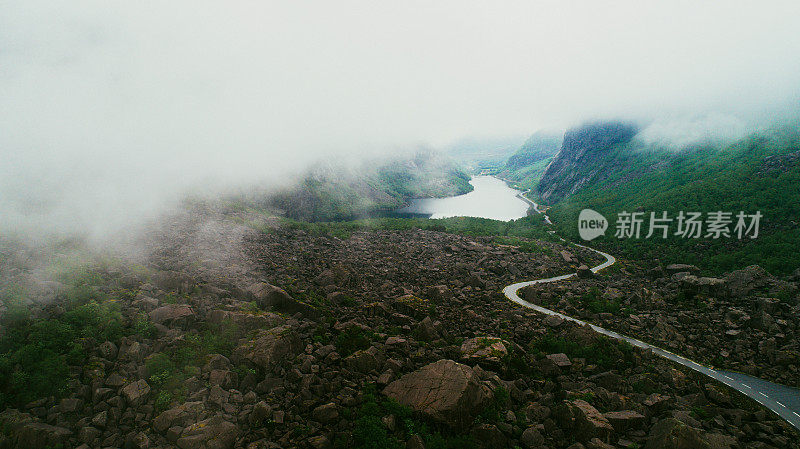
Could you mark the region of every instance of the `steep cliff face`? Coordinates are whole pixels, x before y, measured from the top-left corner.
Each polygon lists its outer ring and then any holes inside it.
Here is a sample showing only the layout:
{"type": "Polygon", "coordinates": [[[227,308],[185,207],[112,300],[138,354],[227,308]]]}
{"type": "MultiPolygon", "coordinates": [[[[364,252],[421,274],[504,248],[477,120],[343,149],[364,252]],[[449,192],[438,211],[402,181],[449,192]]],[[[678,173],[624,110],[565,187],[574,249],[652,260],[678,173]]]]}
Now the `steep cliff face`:
{"type": "Polygon", "coordinates": [[[627,144],[638,133],[638,128],[633,124],[618,122],[602,122],[589,124],[570,130],[565,133],[561,149],[547,168],[537,187],[537,193],[545,202],[550,203],[556,202],[577,191],[584,186],[602,178],[613,163],[613,158],[609,157],[613,151],[627,144]]]}

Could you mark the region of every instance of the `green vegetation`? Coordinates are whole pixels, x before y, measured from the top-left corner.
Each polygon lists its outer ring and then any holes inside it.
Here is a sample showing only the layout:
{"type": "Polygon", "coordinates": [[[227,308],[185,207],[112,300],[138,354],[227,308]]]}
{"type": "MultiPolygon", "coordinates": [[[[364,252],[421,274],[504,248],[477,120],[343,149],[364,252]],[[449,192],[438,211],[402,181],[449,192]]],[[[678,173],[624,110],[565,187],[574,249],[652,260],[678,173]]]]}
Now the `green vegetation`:
{"type": "Polygon", "coordinates": [[[112,295],[102,292],[99,288],[105,281],[97,272],[73,273],[63,279],[67,284],[62,305],[64,313],[51,313],[48,318],[36,318],[31,315],[30,309],[24,302],[25,292],[19,289],[9,289],[2,293],[2,301],[9,308],[0,325],[4,330],[0,341],[0,409],[10,406],[19,406],[36,399],[49,396],[61,396],[65,391],[69,375],[68,366],[81,366],[87,357],[86,348],[105,341],[118,342],[124,331],[119,307],[112,295]]]}
{"type": "MultiPolygon", "coordinates": [[[[412,435],[419,435],[423,440],[426,448],[437,449],[468,449],[478,447],[470,436],[453,434],[448,428],[434,424],[414,415],[411,409],[400,404],[390,398],[383,397],[377,394],[374,385],[369,385],[365,390],[361,407],[357,411],[345,410],[344,416],[349,419],[355,418],[355,427],[353,433],[353,439],[354,447],[360,449],[400,449],[406,446],[402,442],[412,435]],[[394,416],[396,423],[396,430],[391,434],[381,419],[386,416],[394,416]]],[[[337,447],[346,447],[345,442],[337,440],[337,447]]]]}
{"type": "MultiPolygon", "coordinates": [[[[592,242],[594,246],[627,258],[650,261],[657,258],[665,263],[688,263],[697,265],[713,274],[757,264],[775,274],[788,274],[800,265],[800,253],[794,250],[800,245],[800,234],[796,217],[800,216],[800,168],[797,153],[800,149],[800,128],[790,128],[760,133],[723,148],[709,146],[680,151],[649,147],[635,140],[628,144],[611,147],[591,166],[575,167],[579,170],[603,173],[576,193],[553,205],[550,214],[560,234],[577,241],[577,215],[583,208],[591,208],[603,214],[611,223],[606,236],[592,242]],[[728,212],[763,213],[758,239],[710,238],[686,239],[673,235],[666,238],[644,238],[648,228],[649,212],[666,212],[674,219],[681,210],[688,212],[728,212]],[[641,239],[621,239],[614,238],[616,216],[622,211],[644,211],[646,216],[641,239]]],[[[671,230],[675,232],[676,226],[674,221],[671,230]]]]}
{"type": "Polygon", "coordinates": [[[506,388],[502,387],[499,387],[494,391],[494,395],[490,404],[483,409],[476,419],[480,422],[487,423],[496,423],[500,421],[502,412],[510,402],[510,394],[506,388]]]}
{"type": "Polygon", "coordinates": [[[470,176],[451,161],[433,152],[420,152],[410,158],[383,163],[377,167],[365,166],[356,174],[344,168],[319,167],[311,171],[300,184],[273,197],[269,204],[287,211],[285,215],[293,219],[314,222],[348,220],[394,210],[403,207],[413,198],[442,197],[466,193],[474,189],[469,182],[470,176]]]}
{"type": "Polygon", "coordinates": [[[535,189],[546,168],[560,148],[562,138],[562,134],[551,134],[540,132],[531,136],[520,148],[516,153],[511,156],[502,168],[498,171],[497,176],[516,182],[520,189],[535,189]]]}
{"type": "MultiPolygon", "coordinates": [[[[189,378],[198,374],[201,367],[206,363],[208,355],[215,354],[230,355],[238,340],[242,335],[233,322],[224,322],[217,325],[209,325],[185,334],[183,341],[165,353],[156,353],[147,358],[145,365],[147,369],[149,383],[153,389],[156,396],[156,411],[164,411],[175,401],[180,402],[186,395],[184,382],[189,378]]],[[[238,370],[244,373],[246,369],[238,366],[238,370]]]]}
{"type": "Polygon", "coordinates": [[[590,344],[586,345],[560,337],[555,337],[551,335],[546,335],[531,342],[529,346],[532,351],[544,354],[563,353],[572,358],[585,358],[589,363],[593,363],[605,369],[620,369],[632,367],[634,363],[632,346],[626,342],[619,341],[600,336],[590,344]]]}
{"type": "Polygon", "coordinates": [[[369,348],[372,342],[376,337],[372,332],[364,330],[356,326],[350,326],[336,336],[334,344],[336,347],[338,352],[344,357],[348,356],[357,351],[369,348]]]}
{"type": "Polygon", "coordinates": [[[628,312],[627,308],[623,308],[621,301],[617,299],[606,299],[600,291],[595,287],[593,287],[585,294],[580,297],[578,301],[582,307],[587,309],[593,313],[610,313],[616,315],[623,313],[628,312]]]}
{"type": "Polygon", "coordinates": [[[477,237],[482,236],[490,236],[507,237],[495,241],[499,244],[510,244],[523,247],[532,252],[538,252],[542,251],[538,244],[534,242],[527,242],[521,239],[536,239],[550,241],[559,241],[548,232],[540,217],[534,215],[507,222],[483,218],[467,217],[456,217],[440,219],[406,218],[377,218],[338,222],[319,222],[313,223],[290,220],[284,220],[284,226],[290,229],[299,229],[314,235],[347,239],[355,232],[377,230],[405,230],[422,229],[477,237]]]}

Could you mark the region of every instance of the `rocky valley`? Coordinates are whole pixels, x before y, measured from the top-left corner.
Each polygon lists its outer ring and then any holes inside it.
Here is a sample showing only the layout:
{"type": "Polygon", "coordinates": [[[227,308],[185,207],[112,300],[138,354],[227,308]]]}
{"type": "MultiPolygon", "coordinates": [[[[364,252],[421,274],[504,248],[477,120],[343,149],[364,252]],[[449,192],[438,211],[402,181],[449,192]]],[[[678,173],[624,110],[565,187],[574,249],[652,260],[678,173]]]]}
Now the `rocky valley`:
{"type": "MultiPolygon", "coordinates": [[[[103,323],[80,335],[57,361],[64,363],[68,380],[59,389],[43,390],[35,376],[26,379],[7,352],[2,365],[5,410],[0,414],[0,447],[253,448],[303,447],[428,448],[467,447],[567,448],[798,447],[798,431],[745,396],[643,350],[602,337],[590,329],[524,309],[508,301],[499,291],[509,283],[561,274],[601,260],[595,253],[539,239],[504,245],[491,238],[420,229],[367,229],[325,233],[283,225],[277,219],[208,212],[177,217],[146,243],[146,262],[139,266],[96,261],[82,275],[30,289],[39,299],[23,317],[7,299],[3,311],[5,349],[19,337],[30,347],[55,351],[47,338],[50,327],[78,326],[74,316],[86,306],[107,310],[108,322],[118,323],[118,332],[103,323]],[[258,231],[238,223],[259,221],[258,231]]],[[[796,280],[779,280],[753,268],[725,279],[722,286],[668,266],[668,272],[650,272],[628,265],[595,278],[543,286],[524,292],[527,297],[613,328],[650,338],[688,356],[722,360],[731,367],[787,383],[796,378],[796,304],[765,299],[770,292],[796,288],[796,280]],[[598,298],[625,308],[623,312],[594,309],[577,301],[588,292],[601,292],[598,298]],[[708,310],[676,306],[676,295],[708,302],[708,310]]],[[[35,279],[21,250],[3,273],[13,279],[35,279]]]]}

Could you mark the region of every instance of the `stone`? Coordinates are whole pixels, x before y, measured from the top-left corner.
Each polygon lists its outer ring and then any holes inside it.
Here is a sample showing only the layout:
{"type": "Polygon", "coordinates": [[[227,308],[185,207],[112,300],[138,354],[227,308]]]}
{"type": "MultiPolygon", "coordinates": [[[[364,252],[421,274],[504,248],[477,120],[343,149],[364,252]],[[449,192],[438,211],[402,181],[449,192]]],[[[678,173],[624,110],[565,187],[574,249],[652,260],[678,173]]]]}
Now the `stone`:
{"type": "Polygon", "coordinates": [[[307,443],[311,449],[332,449],[333,446],[327,437],[323,435],[317,435],[308,438],[307,443]]]}
{"type": "Polygon", "coordinates": [[[222,416],[217,415],[212,417],[192,424],[185,428],[176,443],[179,448],[184,449],[232,449],[239,435],[239,430],[236,425],[224,419],[222,416]]]}
{"type": "Polygon", "coordinates": [[[567,355],[563,353],[556,354],[550,354],[545,357],[550,360],[557,366],[562,369],[566,369],[570,368],[572,364],[567,355]]]}
{"type": "Polygon", "coordinates": [[[615,411],[604,413],[603,415],[618,433],[623,433],[631,429],[640,429],[646,424],[646,417],[637,412],[632,410],[624,410],[622,411],[615,411]]]}
{"type": "Polygon", "coordinates": [[[357,351],[344,359],[343,361],[348,368],[352,371],[366,373],[377,370],[383,363],[385,358],[376,347],[372,346],[372,347],[362,350],[357,351]]]}
{"type": "Polygon", "coordinates": [[[60,401],[59,406],[59,410],[63,413],[75,413],[80,411],[83,407],[83,400],[78,398],[65,398],[60,401]]]}
{"type": "Polygon", "coordinates": [[[313,410],[312,415],[313,419],[321,423],[325,424],[330,423],[338,419],[339,415],[338,408],[335,403],[328,403],[317,407],[313,410]]]}
{"type": "Polygon", "coordinates": [[[207,316],[207,320],[214,324],[222,325],[228,322],[233,324],[243,331],[249,331],[259,329],[269,329],[284,324],[286,320],[278,314],[267,312],[252,313],[246,312],[222,310],[219,309],[208,312],[207,316]]]}
{"type": "Polygon", "coordinates": [[[44,449],[54,447],[65,447],[72,432],[64,428],[38,422],[29,422],[21,425],[15,431],[17,442],[17,447],[29,449],[44,449]]]}
{"type": "Polygon", "coordinates": [[[191,307],[186,304],[169,304],[153,310],[149,314],[150,319],[155,323],[167,325],[171,324],[184,323],[191,321],[195,314],[191,307]]]}
{"type": "Polygon", "coordinates": [[[508,351],[504,342],[500,338],[494,337],[476,337],[464,341],[461,346],[460,351],[462,360],[470,364],[475,363],[487,362],[495,365],[501,362],[503,358],[508,355],[508,351]]]}
{"type": "Polygon", "coordinates": [[[261,330],[253,339],[242,344],[234,350],[233,356],[234,360],[240,361],[248,361],[262,368],[266,371],[270,371],[275,364],[285,360],[290,360],[297,356],[303,350],[303,346],[297,334],[291,327],[285,325],[272,328],[268,330],[261,330]]]}
{"type": "Polygon", "coordinates": [[[582,441],[587,441],[593,438],[598,438],[607,444],[614,429],[610,423],[599,411],[586,401],[582,400],[575,400],[570,403],[572,410],[572,414],[577,435],[582,441]]]}
{"type": "Polygon", "coordinates": [[[153,419],[152,425],[154,430],[161,433],[174,426],[185,426],[197,421],[205,408],[202,402],[197,401],[195,402],[188,402],[164,411],[153,419]]]}
{"type": "Polygon", "coordinates": [[[271,418],[273,412],[271,406],[264,401],[260,401],[253,407],[253,411],[249,414],[248,420],[251,426],[257,426],[264,423],[271,418]]]}
{"type": "Polygon", "coordinates": [[[579,278],[586,279],[590,279],[594,277],[595,277],[595,273],[591,271],[591,269],[586,265],[583,264],[578,267],[576,272],[578,277],[579,278]]]}
{"type": "Polygon", "coordinates": [[[118,351],[118,348],[113,342],[107,341],[103,343],[98,347],[98,352],[100,356],[108,360],[112,361],[116,359],[118,351]]]}
{"type": "Polygon", "coordinates": [[[496,425],[486,423],[484,424],[480,424],[472,428],[470,435],[473,439],[479,443],[480,447],[490,449],[503,449],[507,448],[507,437],[500,431],[496,425]]]}
{"type": "Polygon", "coordinates": [[[699,274],[700,270],[697,266],[693,265],[685,264],[671,264],[666,267],[667,273],[671,275],[677,273],[683,272],[687,272],[693,274],[699,274]]]}
{"type": "Polygon", "coordinates": [[[436,421],[463,430],[471,424],[474,418],[488,402],[492,395],[488,387],[481,383],[479,378],[470,367],[451,360],[444,359],[427,365],[394,381],[383,390],[384,394],[436,421]]]}
{"type": "Polygon", "coordinates": [[[522,433],[521,437],[521,441],[527,448],[531,449],[535,448],[539,448],[543,445],[545,440],[543,435],[541,433],[535,426],[530,426],[522,433]]]}
{"type": "Polygon", "coordinates": [[[129,384],[123,388],[121,392],[127,401],[128,404],[133,407],[137,407],[145,403],[151,390],[150,387],[145,380],[141,379],[140,380],[129,384]]]}
{"type": "Polygon", "coordinates": [[[674,418],[666,418],[658,422],[652,427],[644,449],[710,449],[711,447],[707,441],[697,430],[674,418]]]}
{"type": "Polygon", "coordinates": [[[296,300],[290,296],[287,292],[280,288],[265,282],[258,282],[249,286],[246,291],[261,308],[266,310],[271,308],[277,311],[292,314],[299,312],[306,316],[313,318],[318,317],[318,312],[311,306],[296,300]]]}

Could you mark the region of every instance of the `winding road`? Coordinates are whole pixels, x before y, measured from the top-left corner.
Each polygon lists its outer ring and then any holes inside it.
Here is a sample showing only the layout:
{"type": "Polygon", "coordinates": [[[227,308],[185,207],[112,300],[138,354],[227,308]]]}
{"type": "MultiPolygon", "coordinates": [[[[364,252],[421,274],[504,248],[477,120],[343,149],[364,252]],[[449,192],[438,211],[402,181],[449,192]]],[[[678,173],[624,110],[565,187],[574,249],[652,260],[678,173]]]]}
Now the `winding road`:
{"type": "MultiPolygon", "coordinates": [[[[595,331],[612,338],[625,341],[634,346],[650,350],[655,354],[680,364],[714,379],[740,392],[753,399],[779,416],[800,431],[800,390],[739,373],[717,370],[700,364],[666,350],[641,341],[594,325],[583,321],[528,302],[522,299],[517,293],[520,289],[531,285],[557,282],[574,277],[578,273],[569,273],[554,277],[521,282],[509,285],[503,289],[504,295],[514,302],[524,307],[549,315],[557,316],[563,319],[582,325],[588,325],[595,331]]],[[[594,252],[604,257],[606,261],[590,269],[594,274],[614,264],[616,260],[612,255],[583,245],[571,244],[594,252]]],[[[542,214],[548,224],[552,224],[545,211],[540,209],[539,205],[524,196],[528,191],[520,192],[517,196],[532,205],[535,211],[542,214]]]]}

